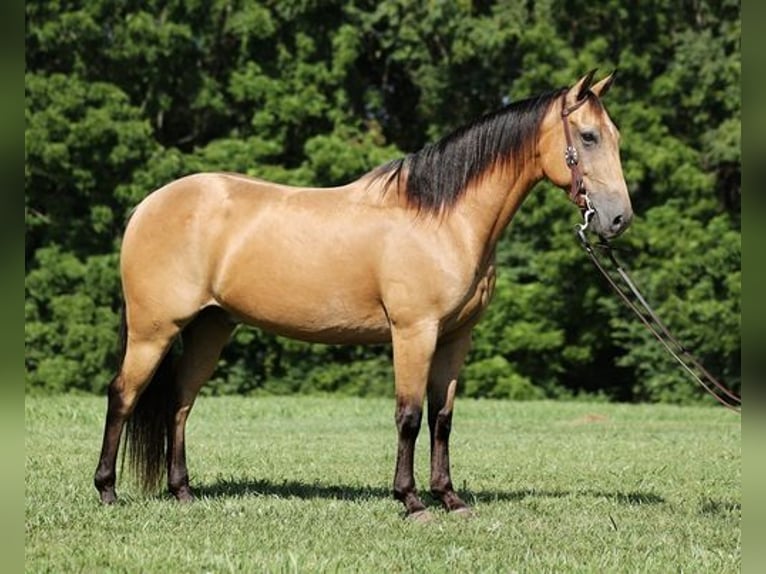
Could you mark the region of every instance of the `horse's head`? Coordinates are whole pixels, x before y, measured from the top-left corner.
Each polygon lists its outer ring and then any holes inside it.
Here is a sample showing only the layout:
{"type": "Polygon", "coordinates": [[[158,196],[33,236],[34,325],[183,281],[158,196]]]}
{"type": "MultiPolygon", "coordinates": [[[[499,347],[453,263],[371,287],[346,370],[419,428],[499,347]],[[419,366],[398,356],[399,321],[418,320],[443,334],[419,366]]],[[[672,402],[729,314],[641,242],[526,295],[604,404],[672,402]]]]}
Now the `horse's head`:
{"type": "Polygon", "coordinates": [[[608,238],[616,236],[626,229],[632,219],[633,213],[626,183],[623,175],[619,152],[619,132],[600,100],[612,83],[613,73],[597,83],[591,84],[595,70],[583,77],[572,87],[563,92],[561,97],[554,101],[542,122],[539,141],[540,159],[544,175],[556,185],[570,190],[570,196],[580,207],[585,208],[588,201],[595,212],[590,223],[590,228],[603,237],[608,238]]]}

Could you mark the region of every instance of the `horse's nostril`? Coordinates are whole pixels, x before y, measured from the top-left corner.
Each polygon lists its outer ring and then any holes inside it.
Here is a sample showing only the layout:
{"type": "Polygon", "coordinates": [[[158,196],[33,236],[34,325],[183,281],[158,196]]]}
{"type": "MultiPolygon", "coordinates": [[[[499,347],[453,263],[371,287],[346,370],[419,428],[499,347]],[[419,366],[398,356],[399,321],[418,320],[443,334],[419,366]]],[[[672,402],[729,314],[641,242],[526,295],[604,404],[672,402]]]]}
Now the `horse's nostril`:
{"type": "Polygon", "coordinates": [[[613,223],[614,226],[619,226],[623,221],[623,217],[622,215],[618,215],[614,218],[613,223]]]}

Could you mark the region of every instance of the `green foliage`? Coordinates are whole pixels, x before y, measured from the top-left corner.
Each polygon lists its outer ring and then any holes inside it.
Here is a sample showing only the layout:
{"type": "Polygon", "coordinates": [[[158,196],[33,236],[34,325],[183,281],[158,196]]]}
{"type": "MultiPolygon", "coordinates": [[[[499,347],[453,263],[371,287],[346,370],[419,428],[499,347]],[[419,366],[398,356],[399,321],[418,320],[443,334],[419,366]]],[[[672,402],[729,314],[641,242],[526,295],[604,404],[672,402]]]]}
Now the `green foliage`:
{"type": "Polygon", "coordinates": [[[27,258],[33,256],[34,250],[52,243],[59,243],[66,249],[83,255],[113,250],[115,237],[122,228],[120,218],[114,218],[115,203],[111,193],[121,181],[130,177],[131,171],[147,160],[154,145],[148,121],[142,118],[140,110],[132,106],[126,94],[117,86],[101,82],[86,82],[73,75],[28,73],[26,79],[26,129],[25,150],[27,258]]]}
{"type": "MultiPolygon", "coordinates": [[[[263,2],[210,0],[130,3],[102,0],[70,3],[33,1],[26,3],[25,211],[26,241],[25,325],[27,389],[38,393],[64,390],[103,391],[118,360],[116,340],[120,299],[117,265],[120,235],[128,212],[151,191],[180,176],[202,170],[236,171],[285,183],[328,186],[345,183],[385,161],[412,151],[505,102],[570,83],[590,68],[618,69],[618,78],[606,102],[621,131],[623,165],[637,216],[632,228],[621,241],[623,260],[664,320],[711,371],[736,389],[740,388],[740,115],[740,7],[738,1],[677,3],[661,0],[640,3],[545,0],[524,3],[387,1],[263,2]]],[[[524,398],[598,395],[613,399],[688,402],[700,400],[700,392],[616,301],[575,244],[571,231],[577,218],[563,193],[543,184],[530,195],[499,247],[496,298],[478,328],[459,392],[470,396],[524,398]]],[[[363,395],[392,393],[390,349],[307,346],[242,328],[227,348],[207,393],[337,392],[363,395]]]]}
{"type": "MultiPolygon", "coordinates": [[[[659,302],[657,311],[684,344],[691,349],[707,369],[720,374],[724,380],[737,389],[740,385],[741,272],[740,267],[741,237],[725,215],[715,215],[705,224],[689,220],[680,220],[670,201],[647,212],[648,224],[633,236],[642,255],[637,261],[640,266],[635,280],[659,302]]],[[[636,323],[617,317],[612,322],[615,338],[629,350],[620,360],[622,365],[632,367],[641,384],[634,384],[636,398],[687,403],[696,394],[693,388],[678,384],[676,371],[670,359],[653,341],[650,334],[636,323]]]]}
{"type": "Polygon", "coordinates": [[[467,396],[493,398],[508,398],[518,400],[542,399],[543,394],[541,390],[533,385],[530,379],[515,372],[514,366],[501,355],[494,355],[488,358],[471,362],[465,368],[464,377],[466,382],[464,391],[467,396]]]}
{"type": "Polygon", "coordinates": [[[35,267],[26,277],[25,325],[27,382],[27,389],[33,391],[49,391],[70,390],[101,391],[113,375],[111,371],[117,360],[118,349],[114,343],[119,324],[119,316],[112,311],[111,304],[119,289],[116,254],[95,255],[82,262],[73,254],[64,252],[58,247],[54,245],[36,250],[35,267]]]}

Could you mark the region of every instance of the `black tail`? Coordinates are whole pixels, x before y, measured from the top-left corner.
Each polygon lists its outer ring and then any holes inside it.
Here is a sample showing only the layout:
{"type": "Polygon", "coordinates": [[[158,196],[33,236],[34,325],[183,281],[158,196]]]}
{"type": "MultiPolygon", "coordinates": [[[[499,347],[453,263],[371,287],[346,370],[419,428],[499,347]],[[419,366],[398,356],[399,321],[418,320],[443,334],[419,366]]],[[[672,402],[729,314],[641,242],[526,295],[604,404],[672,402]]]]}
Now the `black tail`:
{"type": "Polygon", "coordinates": [[[165,355],[150,381],[141,394],[125,426],[125,449],[122,456],[127,452],[131,472],[144,491],[154,491],[160,486],[166,464],[166,448],[170,418],[172,414],[172,396],[174,370],[172,349],[165,355]]]}

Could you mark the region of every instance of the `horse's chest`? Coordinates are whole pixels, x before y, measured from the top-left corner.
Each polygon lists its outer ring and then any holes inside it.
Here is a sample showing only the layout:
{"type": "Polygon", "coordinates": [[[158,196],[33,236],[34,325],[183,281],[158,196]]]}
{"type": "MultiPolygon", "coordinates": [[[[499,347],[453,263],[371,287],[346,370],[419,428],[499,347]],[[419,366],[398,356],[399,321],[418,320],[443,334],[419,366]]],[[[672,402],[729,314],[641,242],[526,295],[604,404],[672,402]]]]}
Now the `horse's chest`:
{"type": "Polygon", "coordinates": [[[478,275],[465,295],[463,299],[445,323],[446,330],[450,330],[468,324],[472,326],[477,321],[490,302],[494,292],[496,277],[494,261],[486,266],[478,275]]]}

